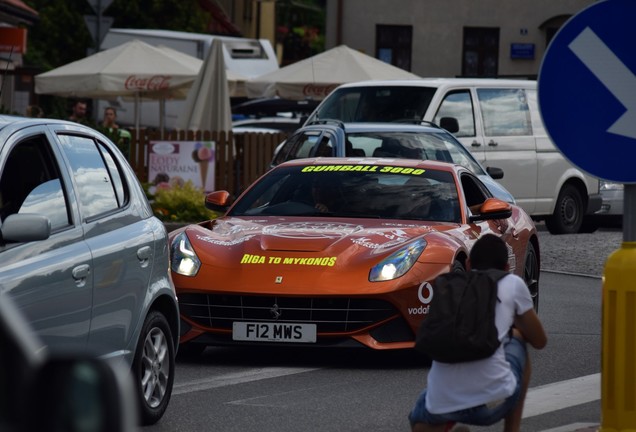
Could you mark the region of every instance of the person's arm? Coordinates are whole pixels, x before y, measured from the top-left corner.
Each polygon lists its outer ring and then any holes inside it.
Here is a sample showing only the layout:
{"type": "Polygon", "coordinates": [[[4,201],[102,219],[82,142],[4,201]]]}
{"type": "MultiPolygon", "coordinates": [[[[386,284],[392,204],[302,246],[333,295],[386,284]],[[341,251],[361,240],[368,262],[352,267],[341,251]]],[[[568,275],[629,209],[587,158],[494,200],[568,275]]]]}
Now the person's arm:
{"type": "Polygon", "coordinates": [[[536,349],[541,349],[545,347],[547,343],[547,337],[542,324],[533,308],[532,308],[522,314],[516,316],[514,326],[519,330],[523,337],[530,345],[536,349]]]}

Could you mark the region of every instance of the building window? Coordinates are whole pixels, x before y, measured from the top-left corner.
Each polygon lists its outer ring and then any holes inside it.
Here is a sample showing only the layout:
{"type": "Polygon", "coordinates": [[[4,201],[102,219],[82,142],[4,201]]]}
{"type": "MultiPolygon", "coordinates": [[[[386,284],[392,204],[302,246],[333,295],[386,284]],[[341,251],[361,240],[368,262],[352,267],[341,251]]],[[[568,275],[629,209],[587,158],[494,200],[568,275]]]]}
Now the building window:
{"type": "Polygon", "coordinates": [[[376,58],[407,71],[411,71],[412,37],[412,26],[384,25],[376,25],[376,58]]]}
{"type": "Polygon", "coordinates": [[[499,42],[499,28],[487,28],[465,27],[463,38],[463,50],[462,75],[470,77],[492,77],[497,76],[498,72],[499,42]]]}

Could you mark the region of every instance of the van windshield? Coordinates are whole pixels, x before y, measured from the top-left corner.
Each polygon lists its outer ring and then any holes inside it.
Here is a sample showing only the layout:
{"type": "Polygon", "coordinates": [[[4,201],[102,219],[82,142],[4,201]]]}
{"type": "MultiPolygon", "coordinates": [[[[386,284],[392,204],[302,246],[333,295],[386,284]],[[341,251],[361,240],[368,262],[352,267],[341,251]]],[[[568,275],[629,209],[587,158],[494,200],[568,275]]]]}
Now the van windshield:
{"type": "Polygon", "coordinates": [[[327,119],[339,120],[345,122],[392,122],[418,120],[422,119],[436,91],[435,87],[403,86],[370,86],[366,87],[341,88],[332,92],[327,98],[310,117],[308,121],[327,119]]]}

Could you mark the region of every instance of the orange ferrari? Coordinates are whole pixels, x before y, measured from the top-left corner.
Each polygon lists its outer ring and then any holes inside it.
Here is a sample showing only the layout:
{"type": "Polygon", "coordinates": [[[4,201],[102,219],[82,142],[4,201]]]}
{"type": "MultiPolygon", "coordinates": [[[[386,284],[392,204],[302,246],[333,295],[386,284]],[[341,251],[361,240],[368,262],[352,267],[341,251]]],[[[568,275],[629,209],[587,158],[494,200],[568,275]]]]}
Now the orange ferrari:
{"type": "Polygon", "coordinates": [[[206,198],[206,207],[224,213],[223,217],[191,225],[171,232],[171,270],[179,301],[181,317],[181,351],[198,352],[208,345],[249,344],[269,345],[364,346],[376,349],[412,349],[419,322],[425,318],[434,292],[431,283],[439,274],[450,271],[462,271],[471,246],[482,234],[493,233],[502,237],[508,246],[510,269],[525,280],[538,307],[540,256],[536,228],[530,217],[516,205],[496,199],[476,176],[462,166],[433,161],[366,158],[317,158],[290,161],[277,166],[254,183],[234,202],[226,191],[211,192],[206,198]]]}

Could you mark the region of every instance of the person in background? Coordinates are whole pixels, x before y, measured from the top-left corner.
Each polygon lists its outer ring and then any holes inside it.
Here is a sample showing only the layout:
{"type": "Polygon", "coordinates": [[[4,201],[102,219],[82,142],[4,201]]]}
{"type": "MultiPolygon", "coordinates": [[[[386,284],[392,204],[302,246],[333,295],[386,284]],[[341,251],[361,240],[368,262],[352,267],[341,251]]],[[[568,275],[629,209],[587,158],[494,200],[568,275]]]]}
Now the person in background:
{"type": "Polygon", "coordinates": [[[102,123],[102,127],[106,128],[110,132],[114,132],[112,131],[120,128],[116,121],[117,120],[117,116],[115,108],[111,107],[105,107],[104,112],[102,123]]]}
{"type": "Polygon", "coordinates": [[[115,107],[106,107],[104,110],[103,119],[101,125],[101,131],[113,141],[117,145],[128,159],[129,156],[131,136],[130,132],[120,127],[117,123],[117,113],[115,107]]]}
{"type": "Polygon", "coordinates": [[[87,114],[87,102],[83,100],[76,100],[72,106],[72,110],[68,120],[73,121],[79,123],[86,124],[88,123],[87,114]]]}
{"type": "Polygon", "coordinates": [[[39,106],[35,105],[29,105],[26,110],[26,116],[28,117],[35,118],[39,118],[43,117],[43,111],[39,106]]]}

